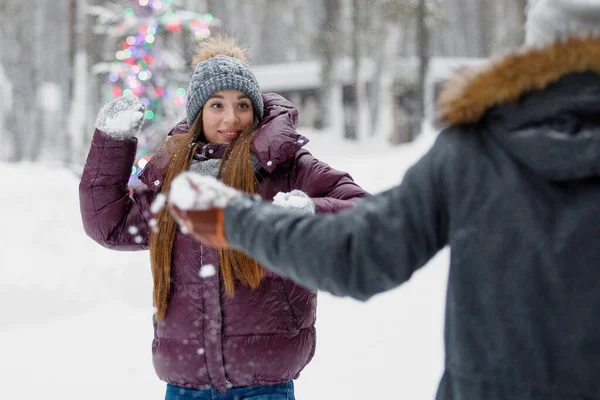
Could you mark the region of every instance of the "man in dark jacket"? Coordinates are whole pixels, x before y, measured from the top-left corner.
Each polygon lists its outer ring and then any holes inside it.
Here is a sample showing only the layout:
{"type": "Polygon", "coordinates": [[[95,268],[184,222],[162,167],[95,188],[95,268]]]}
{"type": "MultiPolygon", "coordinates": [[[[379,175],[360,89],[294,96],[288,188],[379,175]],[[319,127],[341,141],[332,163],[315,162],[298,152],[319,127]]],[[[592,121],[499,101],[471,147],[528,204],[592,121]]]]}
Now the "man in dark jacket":
{"type": "MultiPolygon", "coordinates": [[[[427,154],[407,172],[401,185],[367,199],[352,210],[333,215],[311,217],[286,212],[262,202],[238,195],[223,209],[211,208],[211,201],[187,211],[178,208],[180,195],[172,191],[170,201],[176,214],[193,234],[218,246],[239,248],[276,272],[307,286],[363,300],[400,285],[447,244],[452,249],[447,295],[445,335],[446,354],[445,369],[436,398],[497,400],[600,399],[600,323],[596,313],[600,308],[600,210],[600,22],[600,0],[539,0],[529,9],[526,48],[492,61],[486,68],[464,72],[450,80],[441,97],[441,119],[448,125],[427,154]]],[[[202,192],[202,185],[191,188],[202,192]]]]}

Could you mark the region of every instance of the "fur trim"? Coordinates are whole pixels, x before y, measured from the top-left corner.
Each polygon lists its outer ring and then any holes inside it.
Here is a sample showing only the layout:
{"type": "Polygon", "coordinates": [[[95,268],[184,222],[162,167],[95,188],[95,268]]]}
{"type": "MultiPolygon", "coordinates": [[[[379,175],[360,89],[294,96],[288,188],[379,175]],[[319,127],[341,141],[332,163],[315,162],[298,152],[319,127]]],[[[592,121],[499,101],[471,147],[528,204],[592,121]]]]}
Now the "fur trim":
{"type": "Polygon", "coordinates": [[[218,35],[214,35],[202,40],[199,44],[192,58],[191,68],[195,69],[197,65],[201,62],[218,55],[223,55],[238,59],[248,65],[248,60],[246,55],[247,49],[237,44],[233,38],[225,37],[218,35]]]}
{"type": "Polygon", "coordinates": [[[456,74],[444,84],[438,103],[440,111],[439,122],[444,125],[452,125],[474,123],[481,119],[484,114],[489,108],[503,103],[515,101],[524,94],[532,90],[541,90],[569,73],[592,71],[600,74],[600,37],[588,38],[574,37],[567,40],[553,43],[541,48],[525,47],[518,51],[492,60],[487,65],[470,69],[456,74]]]}

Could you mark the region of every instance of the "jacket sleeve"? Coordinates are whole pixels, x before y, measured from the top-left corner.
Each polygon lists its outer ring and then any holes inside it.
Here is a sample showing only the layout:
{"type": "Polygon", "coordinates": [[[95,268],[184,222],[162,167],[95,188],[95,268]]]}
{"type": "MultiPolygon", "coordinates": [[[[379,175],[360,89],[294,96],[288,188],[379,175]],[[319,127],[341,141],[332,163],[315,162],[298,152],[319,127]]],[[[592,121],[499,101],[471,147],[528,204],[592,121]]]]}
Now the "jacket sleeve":
{"type": "Polygon", "coordinates": [[[127,185],[135,158],[137,143],[137,139],[116,139],[109,136],[100,130],[95,130],[90,151],[85,164],[79,187],[80,208],[84,230],[88,236],[105,247],[117,250],[140,250],[147,249],[150,231],[148,222],[151,218],[150,205],[154,196],[153,192],[144,187],[138,188],[130,192],[127,185]]]}
{"type": "Polygon", "coordinates": [[[349,296],[362,300],[395,287],[408,280],[415,271],[426,263],[446,244],[448,227],[447,207],[444,198],[441,174],[435,154],[432,150],[407,172],[401,184],[387,191],[365,198],[353,208],[336,214],[318,215],[293,214],[279,208],[252,198],[245,198],[232,202],[225,210],[225,229],[228,240],[233,247],[242,250],[273,271],[306,286],[341,296],[349,296]]]}
{"type": "Polygon", "coordinates": [[[304,192],[313,200],[317,213],[332,213],[353,207],[361,199],[369,194],[353,181],[352,177],[347,173],[335,169],[315,158],[311,153],[306,150],[301,150],[296,154],[295,163],[296,168],[291,186],[304,192]]]}

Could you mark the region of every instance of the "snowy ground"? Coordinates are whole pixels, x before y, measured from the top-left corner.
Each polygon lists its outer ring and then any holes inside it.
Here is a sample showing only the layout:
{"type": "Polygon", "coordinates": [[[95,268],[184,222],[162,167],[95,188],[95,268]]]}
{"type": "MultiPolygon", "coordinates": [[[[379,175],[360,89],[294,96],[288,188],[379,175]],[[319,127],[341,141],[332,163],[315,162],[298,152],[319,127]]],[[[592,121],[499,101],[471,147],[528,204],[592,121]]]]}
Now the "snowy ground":
{"type": "MultiPolygon", "coordinates": [[[[151,363],[151,279],[147,252],[123,253],[103,249],[85,236],[80,223],[77,192],[78,179],[67,170],[32,164],[0,164],[0,180],[5,185],[0,194],[0,272],[0,380],[4,398],[13,400],[47,398],[99,400],[112,399],[134,399],[159,400],[164,398],[164,384],[155,377],[151,363]]],[[[447,274],[448,251],[444,250],[405,285],[364,303],[320,293],[317,321],[318,343],[315,357],[296,382],[296,397],[300,400],[341,399],[433,399],[443,367],[443,307],[447,274]]],[[[341,141],[332,136],[306,132],[312,142],[307,146],[314,154],[336,168],[349,171],[358,183],[371,192],[377,192],[399,183],[407,167],[428,150],[434,135],[427,131],[414,144],[391,148],[377,141],[354,144],[341,141]]]]}

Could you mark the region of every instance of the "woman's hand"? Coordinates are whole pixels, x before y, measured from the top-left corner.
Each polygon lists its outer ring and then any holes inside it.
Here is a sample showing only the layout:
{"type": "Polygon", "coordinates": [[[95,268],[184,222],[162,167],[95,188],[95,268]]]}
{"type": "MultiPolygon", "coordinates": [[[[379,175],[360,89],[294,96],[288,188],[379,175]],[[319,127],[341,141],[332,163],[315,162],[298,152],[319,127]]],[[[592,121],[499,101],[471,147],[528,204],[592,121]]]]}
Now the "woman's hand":
{"type": "Polygon", "coordinates": [[[275,195],[273,199],[273,204],[290,210],[295,210],[300,211],[304,213],[311,214],[315,214],[315,205],[311,198],[304,192],[300,190],[293,190],[290,192],[280,192],[275,195]]]}
{"type": "Polygon", "coordinates": [[[144,120],[143,120],[145,105],[135,95],[125,95],[112,100],[105,104],[100,110],[97,117],[95,125],[96,128],[115,138],[125,139],[135,137],[140,130],[144,120]]]}

